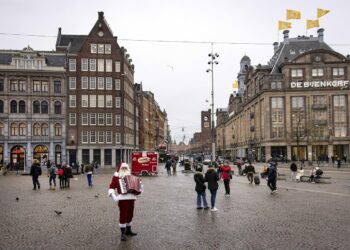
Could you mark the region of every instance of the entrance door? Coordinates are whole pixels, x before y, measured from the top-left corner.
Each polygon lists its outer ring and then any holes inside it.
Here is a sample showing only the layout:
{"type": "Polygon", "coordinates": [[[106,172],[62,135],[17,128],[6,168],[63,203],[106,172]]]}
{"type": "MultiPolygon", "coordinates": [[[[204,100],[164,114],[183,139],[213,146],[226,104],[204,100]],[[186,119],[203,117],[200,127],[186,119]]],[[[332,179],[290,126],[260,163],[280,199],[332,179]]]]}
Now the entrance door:
{"type": "Polygon", "coordinates": [[[77,150],[70,150],[69,153],[69,164],[71,165],[72,163],[76,164],[77,159],[76,161],[77,150]]]}
{"type": "Polygon", "coordinates": [[[23,146],[17,145],[11,149],[11,159],[10,164],[11,162],[11,168],[14,169],[15,165],[18,164],[19,164],[19,169],[23,170],[24,169],[25,153],[25,148],[24,150],[23,146]]]}

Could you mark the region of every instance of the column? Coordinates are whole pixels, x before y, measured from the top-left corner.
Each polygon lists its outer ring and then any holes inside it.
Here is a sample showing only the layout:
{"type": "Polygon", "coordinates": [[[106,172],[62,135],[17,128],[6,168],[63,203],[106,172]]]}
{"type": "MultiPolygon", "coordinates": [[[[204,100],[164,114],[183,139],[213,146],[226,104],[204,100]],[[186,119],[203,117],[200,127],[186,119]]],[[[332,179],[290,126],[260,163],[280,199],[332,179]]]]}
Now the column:
{"type": "Polygon", "coordinates": [[[92,163],[93,161],[93,149],[90,149],[89,152],[89,163],[92,163]]]}
{"type": "Polygon", "coordinates": [[[271,146],[266,146],[265,149],[266,160],[267,162],[270,158],[271,160],[271,146]]]}
{"type": "Polygon", "coordinates": [[[9,149],[8,146],[8,142],[6,141],[4,141],[4,156],[3,154],[4,160],[3,159],[4,164],[7,163],[9,163],[10,159],[9,155],[10,155],[9,149]]]}
{"type": "Polygon", "coordinates": [[[114,147],[112,150],[112,168],[116,167],[117,166],[116,159],[116,150],[114,147]]]}
{"type": "Polygon", "coordinates": [[[77,165],[79,161],[79,164],[83,163],[82,162],[82,150],[83,149],[79,148],[77,150],[77,165]]]}
{"type": "Polygon", "coordinates": [[[54,162],[54,146],[53,141],[50,141],[49,148],[49,154],[48,159],[51,161],[49,162],[54,162]]]}
{"type": "Polygon", "coordinates": [[[104,157],[105,159],[104,155],[105,157],[104,149],[102,149],[104,148],[100,149],[100,153],[101,159],[100,166],[103,167],[104,167],[105,161],[104,157]]]}
{"type": "Polygon", "coordinates": [[[292,160],[291,146],[289,146],[291,145],[287,146],[287,159],[292,160]]]}
{"type": "Polygon", "coordinates": [[[312,161],[312,145],[307,145],[308,156],[307,160],[310,161],[312,161]]]}

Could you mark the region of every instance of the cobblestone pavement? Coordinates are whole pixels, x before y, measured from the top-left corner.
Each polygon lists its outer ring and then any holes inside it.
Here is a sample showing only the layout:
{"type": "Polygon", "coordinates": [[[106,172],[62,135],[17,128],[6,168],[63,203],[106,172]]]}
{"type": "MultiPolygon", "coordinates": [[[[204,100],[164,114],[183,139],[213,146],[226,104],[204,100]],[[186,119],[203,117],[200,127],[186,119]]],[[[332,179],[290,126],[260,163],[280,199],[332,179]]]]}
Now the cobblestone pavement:
{"type": "MultiPolygon", "coordinates": [[[[33,192],[30,176],[16,176],[12,173],[7,176],[0,176],[0,230],[1,234],[0,249],[209,249],[348,249],[350,242],[350,187],[349,174],[341,179],[334,179],[332,184],[293,183],[289,181],[278,181],[279,193],[271,196],[264,179],[259,186],[247,184],[247,178],[234,176],[231,183],[231,197],[225,197],[223,183],[220,181],[217,202],[218,213],[196,209],[193,174],[183,174],[178,171],[178,176],[167,177],[161,165],[159,177],[142,177],[145,191],[136,202],[133,230],[139,235],[121,243],[118,225],[118,208],[106,195],[112,174],[103,174],[93,177],[94,186],[92,190],[88,190],[86,176],[78,176],[72,180],[70,190],[48,191],[48,178],[40,176],[41,190],[33,192]],[[59,217],[54,210],[63,211],[59,217]]],[[[211,200],[207,191],[207,200],[211,200]]]]}

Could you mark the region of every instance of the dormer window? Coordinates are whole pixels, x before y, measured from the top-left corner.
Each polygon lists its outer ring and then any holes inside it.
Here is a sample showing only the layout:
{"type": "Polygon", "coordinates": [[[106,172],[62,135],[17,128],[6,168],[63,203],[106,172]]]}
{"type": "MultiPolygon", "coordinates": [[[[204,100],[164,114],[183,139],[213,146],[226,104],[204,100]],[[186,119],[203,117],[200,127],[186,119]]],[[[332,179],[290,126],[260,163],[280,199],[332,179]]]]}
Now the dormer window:
{"type": "Polygon", "coordinates": [[[98,54],[104,54],[104,44],[98,44],[98,54]]]}
{"type": "Polygon", "coordinates": [[[316,69],[312,69],[312,76],[315,77],[321,77],[325,74],[324,73],[322,68],[318,68],[316,69]]]}
{"type": "Polygon", "coordinates": [[[303,77],[303,70],[301,69],[292,69],[291,72],[291,77],[295,78],[296,77],[303,77]]]}
{"type": "Polygon", "coordinates": [[[294,49],[291,49],[290,52],[291,55],[294,55],[296,53],[294,49]]]}

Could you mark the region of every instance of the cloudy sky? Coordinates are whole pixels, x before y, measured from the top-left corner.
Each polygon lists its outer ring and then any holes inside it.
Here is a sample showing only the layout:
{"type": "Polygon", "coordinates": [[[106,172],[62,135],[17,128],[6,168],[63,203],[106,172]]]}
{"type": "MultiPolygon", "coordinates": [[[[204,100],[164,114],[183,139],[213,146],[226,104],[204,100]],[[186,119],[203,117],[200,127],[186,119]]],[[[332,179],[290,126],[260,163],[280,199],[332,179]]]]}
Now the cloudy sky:
{"type": "MultiPolygon", "coordinates": [[[[241,57],[247,54],[251,59],[253,65],[264,64],[269,60],[273,52],[272,43],[282,39],[282,34],[277,31],[277,21],[286,19],[286,9],[294,9],[302,12],[302,20],[293,20],[293,28],[290,32],[290,36],[306,35],[305,19],[316,19],[316,8],[328,9],[332,11],[320,20],[321,27],[325,28],[325,41],[337,51],[345,55],[350,53],[350,34],[348,30],[350,19],[349,13],[350,1],[345,0],[194,0],[73,0],[50,1],[46,0],[0,0],[1,11],[0,36],[0,49],[21,49],[28,45],[37,50],[54,50],[58,27],[62,27],[62,34],[88,34],[96,20],[98,11],[104,11],[106,19],[114,33],[119,39],[119,44],[127,48],[135,65],[135,82],[142,82],[144,89],[153,92],[161,108],[167,110],[172,136],[179,142],[185,137],[186,143],[191,138],[194,132],[200,131],[200,111],[209,109],[211,100],[211,75],[205,72],[208,68],[208,54],[211,50],[210,42],[227,42],[232,44],[214,44],[214,51],[219,54],[219,63],[214,70],[215,109],[227,107],[229,96],[233,91],[232,84],[236,78],[241,57]],[[155,40],[194,41],[199,43],[169,43],[130,41],[131,40],[155,40]],[[44,35],[44,37],[4,35],[7,33],[44,35]]],[[[317,35],[317,29],[308,30],[308,35],[317,35]]]]}

